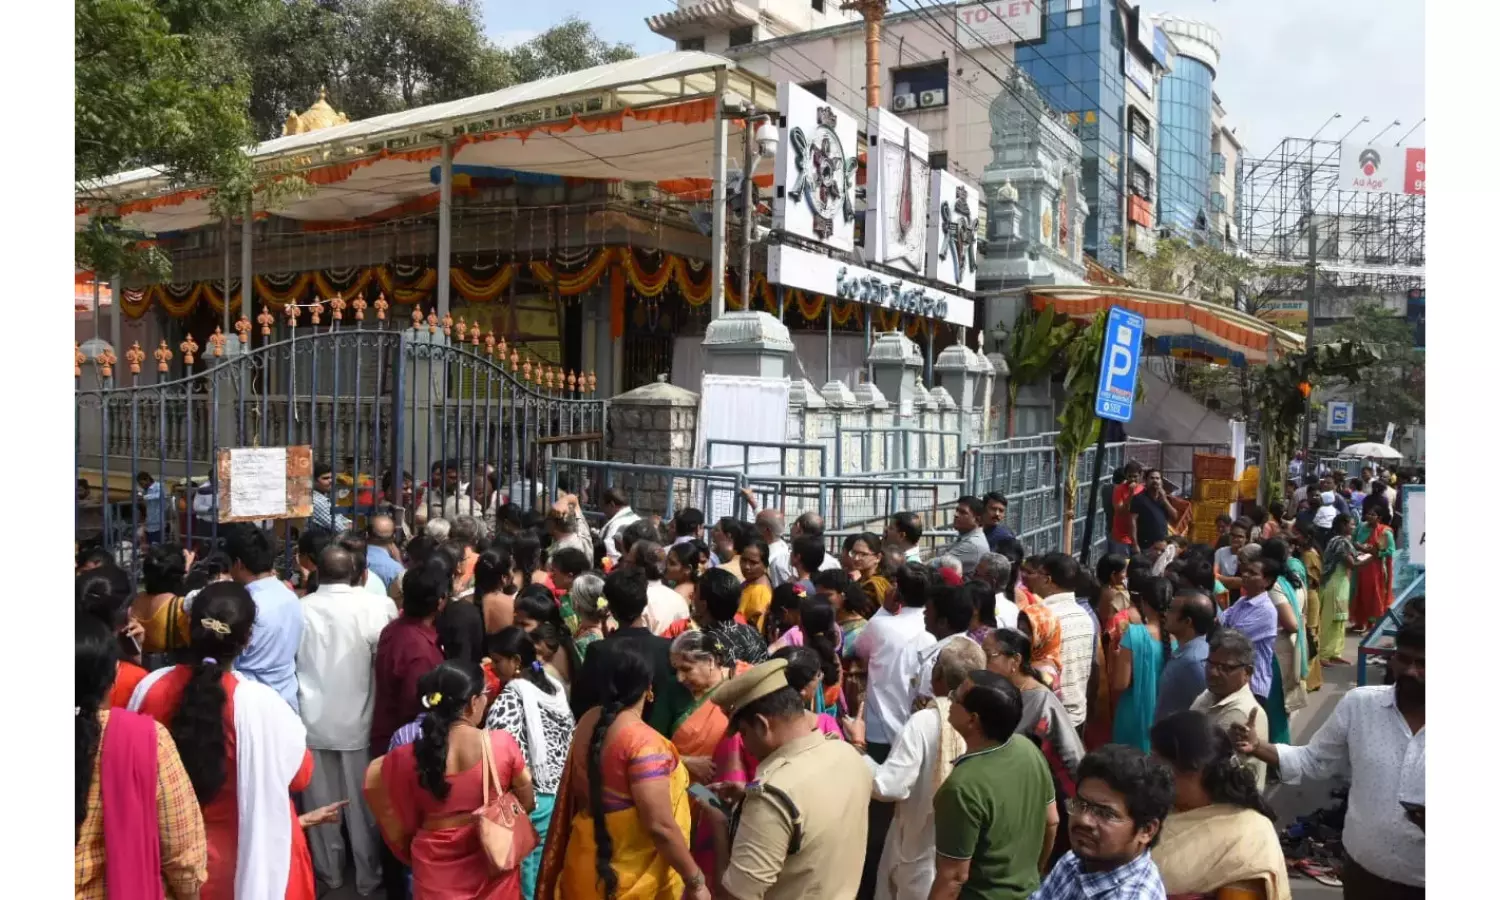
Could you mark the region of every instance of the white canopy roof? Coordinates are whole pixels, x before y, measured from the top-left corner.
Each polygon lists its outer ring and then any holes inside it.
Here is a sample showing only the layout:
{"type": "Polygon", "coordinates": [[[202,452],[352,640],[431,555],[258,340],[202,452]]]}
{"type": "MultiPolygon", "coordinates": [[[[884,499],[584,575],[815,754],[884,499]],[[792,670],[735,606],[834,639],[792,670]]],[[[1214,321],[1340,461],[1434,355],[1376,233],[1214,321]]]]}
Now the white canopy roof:
{"type": "MultiPolygon", "coordinates": [[[[278,215],[303,220],[353,220],[418,199],[438,189],[432,175],[443,139],[454,142],[453,164],[588,178],[657,182],[710,177],[713,142],[713,104],[722,92],[730,104],[751,103],[766,109],[775,105],[775,85],[726,58],[702,52],[674,51],[613,63],[466,98],[274,139],[256,146],[250,153],[261,174],[300,173],[314,186],[311,193],[274,210],[278,215]]],[[[75,221],[80,228],[87,218],[87,206],[118,203],[128,227],[154,233],[198,227],[212,222],[205,186],[173,185],[159,170],[148,168],[121,173],[78,190],[75,221]]]]}

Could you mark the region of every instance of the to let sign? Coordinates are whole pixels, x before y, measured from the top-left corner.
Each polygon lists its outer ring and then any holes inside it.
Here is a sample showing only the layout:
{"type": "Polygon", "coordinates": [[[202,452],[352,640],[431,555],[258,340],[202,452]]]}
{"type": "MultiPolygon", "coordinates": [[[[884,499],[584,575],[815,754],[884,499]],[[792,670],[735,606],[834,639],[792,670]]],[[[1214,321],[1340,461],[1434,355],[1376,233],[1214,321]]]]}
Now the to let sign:
{"type": "Polygon", "coordinates": [[[1131,421],[1145,321],[1143,317],[1120,307],[1112,307],[1108,316],[1102,348],[1100,370],[1096,396],[1095,414],[1100,418],[1126,423],[1131,421]]]}

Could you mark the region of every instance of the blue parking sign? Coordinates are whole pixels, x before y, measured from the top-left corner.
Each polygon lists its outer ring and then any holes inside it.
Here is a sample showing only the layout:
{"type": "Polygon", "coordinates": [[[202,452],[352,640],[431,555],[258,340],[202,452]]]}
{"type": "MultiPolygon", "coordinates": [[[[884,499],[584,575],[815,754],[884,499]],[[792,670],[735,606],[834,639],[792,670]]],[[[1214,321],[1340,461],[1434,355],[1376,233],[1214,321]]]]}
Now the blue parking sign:
{"type": "Polygon", "coordinates": [[[1101,355],[1101,363],[1096,398],[1095,414],[1100,418],[1128,423],[1131,419],[1145,323],[1144,317],[1119,307],[1111,307],[1107,320],[1101,355]]]}

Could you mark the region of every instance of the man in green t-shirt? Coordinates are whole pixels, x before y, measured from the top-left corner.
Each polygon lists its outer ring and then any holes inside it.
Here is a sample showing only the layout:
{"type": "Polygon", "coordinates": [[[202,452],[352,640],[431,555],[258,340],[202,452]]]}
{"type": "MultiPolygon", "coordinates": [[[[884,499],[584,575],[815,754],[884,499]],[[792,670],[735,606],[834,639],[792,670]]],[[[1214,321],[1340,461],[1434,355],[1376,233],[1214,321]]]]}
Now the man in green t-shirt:
{"type": "Polygon", "coordinates": [[[1059,822],[1052,777],[1042,752],[1024,735],[1013,735],[1023,713],[1019,690],[1003,677],[982,670],[972,672],[953,697],[948,720],[964,739],[968,752],[955,762],[952,772],[934,795],[934,811],[937,853],[935,879],[928,900],[1023,900],[1040,885],[1040,868],[1050,856],[1059,822]]]}

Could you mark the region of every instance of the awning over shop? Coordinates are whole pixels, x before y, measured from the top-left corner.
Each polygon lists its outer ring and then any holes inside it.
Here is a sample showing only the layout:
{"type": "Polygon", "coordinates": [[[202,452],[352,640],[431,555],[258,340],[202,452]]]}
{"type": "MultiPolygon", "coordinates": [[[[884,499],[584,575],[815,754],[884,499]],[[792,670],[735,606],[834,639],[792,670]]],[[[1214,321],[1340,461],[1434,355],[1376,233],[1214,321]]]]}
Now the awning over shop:
{"type": "MultiPolygon", "coordinates": [[[[309,183],[311,191],[274,209],[276,215],[311,222],[362,220],[402,206],[418,205],[435,192],[432,175],[445,139],[453,143],[453,166],[538,173],[575,178],[683,184],[711,177],[716,109],[719,97],[768,109],[775,104],[775,84],[738,68],[732,60],[701,52],[668,52],[592,68],[477,96],[281,137],[256,146],[251,155],[263,176],[297,173],[309,183]]],[[[75,224],[82,228],[92,208],[117,206],[128,227],[151,233],[180,231],[212,224],[207,186],[175,186],[153,168],[117,174],[79,193],[75,200],[75,224]]],[[[739,146],[741,125],[731,122],[729,147],[739,146]]]]}
{"type": "Polygon", "coordinates": [[[1237,366],[1264,364],[1285,353],[1302,350],[1305,338],[1237,310],[1207,301],[1109,285],[1095,286],[1049,286],[1023,289],[1032,309],[1051,308],[1072,318],[1089,319],[1113,306],[1120,306],[1145,317],[1149,348],[1160,354],[1237,366]]]}

